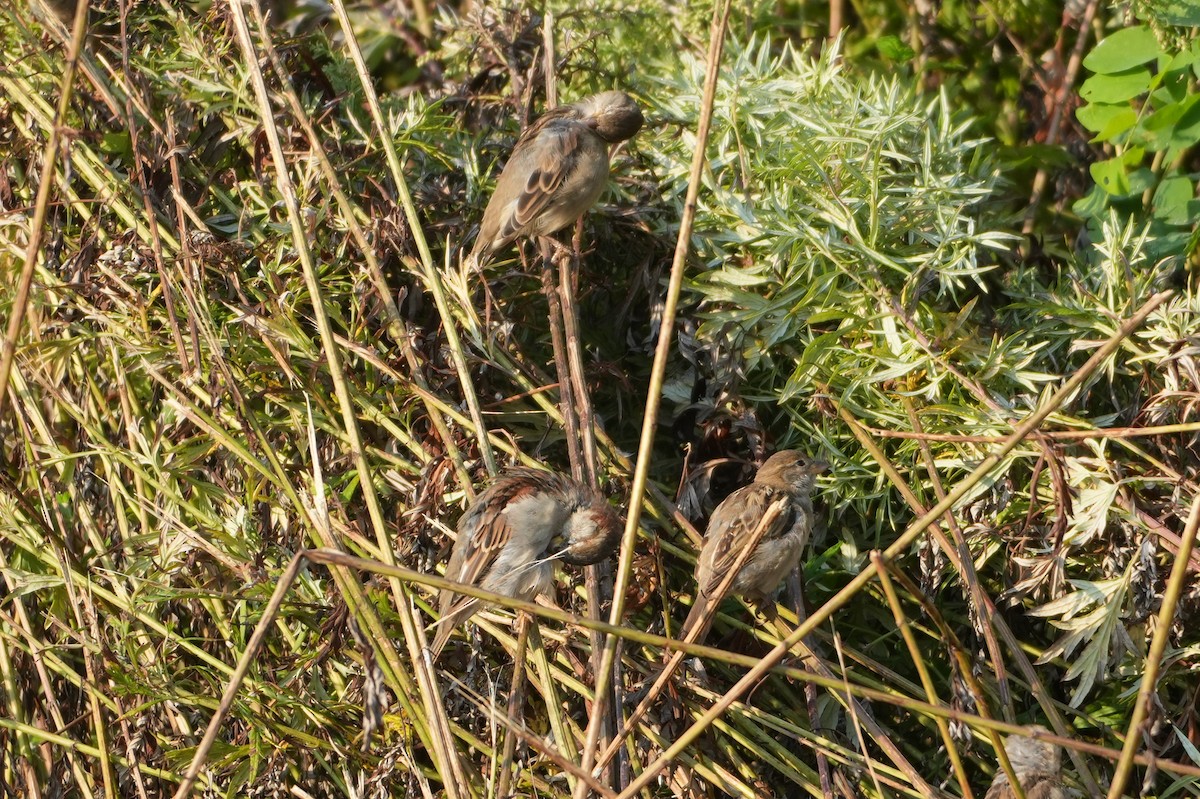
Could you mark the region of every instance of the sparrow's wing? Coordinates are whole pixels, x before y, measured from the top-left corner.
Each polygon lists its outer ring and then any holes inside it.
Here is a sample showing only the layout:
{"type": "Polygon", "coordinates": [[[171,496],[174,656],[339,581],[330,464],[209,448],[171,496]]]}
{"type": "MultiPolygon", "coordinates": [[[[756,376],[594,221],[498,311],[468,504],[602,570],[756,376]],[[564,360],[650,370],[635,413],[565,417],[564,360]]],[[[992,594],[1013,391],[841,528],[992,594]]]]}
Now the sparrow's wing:
{"type": "MultiPolygon", "coordinates": [[[[698,591],[710,596],[716,592],[726,574],[733,568],[740,553],[772,505],[786,497],[783,491],[755,482],[733,493],[716,508],[709,522],[704,548],[708,563],[698,591]]],[[[774,514],[758,541],[766,541],[783,535],[793,525],[793,511],[790,501],[783,512],[774,514]]]]}
{"type": "MultiPolygon", "coordinates": [[[[725,577],[735,565],[743,548],[774,504],[785,498],[783,492],[762,484],[752,484],[734,492],[719,505],[711,516],[696,569],[697,593],[690,612],[676,635],[681,639],[702,642],[716,614],[716,607],[724,597],[716,595],[725,577]]],[[[790,501],[782,512],[770,511],[773,515],[758,541],[767,540],[785,533],[792,521],[793,512],[790,501]]]]}
{"type": "Polygon", "coordinates": [[[1065,799],[1065,790],[1060,776],[1056,774],[1038,774],[1031,777],[1028,781],[1030,787],[1025,790],[1027,799],[1065,799]]]}
{"type": "Polygon", "coordinates": [[[581,137],[590,133],[583,124],[565,120],[560,117],[540,126],[540,130],[528,140],[523,157],[528,171],[524,185],[508,208],[499,232],[499,239],[507,240],[517,235],[534,221],[548,206],[561,186],[577,165],[581,146],[581,137]]]}
{"type": "Polygon", "coordinates": [[[455,549],[447,569],[446,576],[459,582],[474,585],[479,585],[512,535],[512,529],[503,510],[507,503],[494,504],[481,502],[475,505],[464,517],[459,527],[460,540],[465,539],[462,546],[456,541],[455,549]],[[462,555],[456,559],[453,555],[462,555]]]}
{"type": "MultiPolygon", "coordinates": [[[[1063,799],[1066,795],[1060,775],[1056,774],[1035,772],[1024,772],[1018,774],[1025,793],[1026,799],[1063,799]]],[[[1016,794],[1007,778],[1002,779],[999,773],[986,794],[985,799],[1015,799],[1016,794]]]]}

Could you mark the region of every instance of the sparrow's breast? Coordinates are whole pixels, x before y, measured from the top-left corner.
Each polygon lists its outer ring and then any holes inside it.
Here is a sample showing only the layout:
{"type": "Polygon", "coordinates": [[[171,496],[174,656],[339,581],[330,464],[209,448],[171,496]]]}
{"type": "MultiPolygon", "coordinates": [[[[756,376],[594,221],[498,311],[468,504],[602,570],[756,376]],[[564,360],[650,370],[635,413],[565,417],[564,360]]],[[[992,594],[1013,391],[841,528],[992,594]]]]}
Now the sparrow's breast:
{"type": "Polygon", "coordinates": [[[609,173],[609,162],[607,145],[592,132],[588,131],[582,135],[576,152],[572,154],[571,164],[561,184],[543,212],[532,224],[530,234],[535,236],[552,233],[574,222],[597,201],[607,185],[609,173]]]}
{"type": "Polygon", "coordinates": [[[755,551],[734,582],[734,591],[752,597],[769,597],[774,595],[789,572],[798,565],[808,538],[811,522],[811,511],[806,512],[804,507],[794,503],[788,512],[793,516],[790,525],[782,536],[761,541],[755,551]]]}

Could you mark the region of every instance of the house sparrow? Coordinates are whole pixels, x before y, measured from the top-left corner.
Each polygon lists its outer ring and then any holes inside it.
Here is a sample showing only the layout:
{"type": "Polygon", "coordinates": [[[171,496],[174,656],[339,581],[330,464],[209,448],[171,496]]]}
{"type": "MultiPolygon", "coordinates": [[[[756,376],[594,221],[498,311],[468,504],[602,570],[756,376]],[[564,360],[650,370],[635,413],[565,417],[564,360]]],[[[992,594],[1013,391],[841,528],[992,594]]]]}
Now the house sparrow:
{"type": "Polygon", "coordinates": [[[694,642],[702,641],[715,613],[709,610],[725,597],[716,594],[724,577],[734,565],[743,544],[754,532],[769,508],[782,499],[788,504],[769,524],[754,551],[746,561],[728,589],[755,602],[764,613],[772,615],[774,600],[783,579],[797,566],[813,525],[812,492],[817,475],[827,470],[829,464],[808,457],[799,451],[785,450],[772,455],[760,468],[753,483],[734,492],[718,505],[711,516],[696,568],[697,595],[690,612],[677,636],[684,640],[695,626],[703,624],[694,635],[694,642]]]}
{"type": "MultiPolygon", "coordinates": [[[[1021,735],[1013,735],[1006,740],[1004,746],[1014,772],[1019,781],[1027,799],[1065,799],[1066,795],[1060,774],[1061,764],[1061,749],[1057,745],[1021,735]]],[[[1005,772],[998,768],[985,799],[1015,799],[1016,795],[1005,772]]]]}
{"type": "MultiPolygon", "coordinates": [[[[619,540],[622,526],[617,515],[604,499],[560,473],[518,467],[507,470],[479,495],[458,522],[456,539],[445,577],[519,599],[530,600],[551,588],[555,559],[578,565],[592,565],[611,555],[619,540]]],[[[455,627],[479,610],[479,600],[444,589],[439,598],[439,627],[430,650],[435,660],[455,627]]]]}
{"type": "Polygon", "coordinates": [[[594,204],[606,186],[609,170],[608,144],[630,139],[643,125],[642,112],[632,98],[620,91],[608,91],[547,112],[523,132],[500,176],[485,212],[471,257],[481,267],[494,252],[522,235],[533,237],[551,234],[574,222],[594,204]]]}

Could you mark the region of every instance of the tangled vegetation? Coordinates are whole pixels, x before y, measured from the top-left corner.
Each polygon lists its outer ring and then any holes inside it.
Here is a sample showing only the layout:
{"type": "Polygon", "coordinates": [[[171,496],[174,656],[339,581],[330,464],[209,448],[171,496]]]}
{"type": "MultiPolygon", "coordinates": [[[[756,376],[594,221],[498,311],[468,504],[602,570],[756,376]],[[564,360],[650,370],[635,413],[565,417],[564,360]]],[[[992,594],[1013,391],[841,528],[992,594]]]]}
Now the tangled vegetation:
{"type": "Polygon", "coordinates": [[[533,7],[274,4],[270,20],[253,4],[97,2],[81,48],[61,2],[0,12],[0,311],[16,344],[0,392],[0,796],[168,796],[196,773],[204,796],[327,796],[615,796],[644,774],[652,796],[982,796],[997,770],[1000,737],[1036,725],[1066,749],[1066,784],[1074,796],[1200,796],[1200,555],[1193,550],[1200,498],[1200,296],[1196,284],[1200,21],[1184,4],[1016,3],[757,3],[734,8],[721,55],[710,135],[699,139],[714,4],[625,3],[533,7]],[[567,471],[574,442],[564,417],[536,248],[504,254],[481,275],[462,260],[506,153],[553,89],[565,101],[617,86],[638,97],[648,124],[614,155],[610,189],[584,221],[576,298],[604,492],[626,513],[639,457],[649,477],[633,547],[590,576],[568,570],[521,657],[513,614],[479,614],[434,665],[420,651],[457,517],[498,465],[522,463],[567,471]],[[799,645],[794,608],[769,621],[730,599],[709,639],[603,774],[590,775],[599,648],[612,605],[623,606],[614,692],[626,716],[656,673],[692,597],[697,527],[767,452],[798,447],[833,464],[817,487],[818,530],[801,575],[812,633],[799,645]],[[693,210],[676,317],[667,306],[673,249],[693,210]],[[685,202],[696,148],[707,154],[694,210],[685,202]],[[659,408],[652,446],[638,448],[647,408],[659,408]],[[671,348],[660,375],[652,364],[664,331],[671,348]],[[514,662],[524,663],[524,693],[512,698],[514,662]]]}

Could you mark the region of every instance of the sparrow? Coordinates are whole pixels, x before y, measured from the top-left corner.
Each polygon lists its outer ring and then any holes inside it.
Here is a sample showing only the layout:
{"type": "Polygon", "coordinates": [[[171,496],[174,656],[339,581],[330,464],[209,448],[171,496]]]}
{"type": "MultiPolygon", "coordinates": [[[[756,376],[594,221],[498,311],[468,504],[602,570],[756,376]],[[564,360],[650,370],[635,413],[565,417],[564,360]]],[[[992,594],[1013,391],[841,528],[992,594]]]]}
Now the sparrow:
{"type": "MultiPolygon", "coordinates": [[[[458,522],[456,538],[445,576],[449,579],[528,601],[551,589],[555,560],[578,565],[592,565],[610,556],[619,541],[623,525],[608,503],[599,495],[562,474],[515,466],[507,470],[477,497],[458,522]]],[[[454,628],[478,612],[480,600],[446,589],[440,593],[438,629],[430,650],[436,660],[454,628]]]]}
{"type": "Polygon", "coordinates": [[[578,219],[595,203],[605,188],[609,172],[609,145],[631,138],[641,127],[644,120],[641,110],[632,98],[620,91],[609,91],[546,112],[521,134],[499,178],[494,192],[486,208],[471,256],[477,266],[482,266],[492,254],[522,235],[533,237],[552,234],[578,219]]]}
{"type": "Polygon", "coordinates": [[[797,566],[813,525],[812,493],[817,475],[827,470],[828,464],[795,450],[783,450],[765,460],[752,483],[732,493],[718,505],[710,518],[695,571],[697,595],[690,612],[678,634],[682,640],[697,626],[703,624],[694,634],[694,642],[702,642],[714,615],[708,611],[725,597],[717,595],[721,582],[735,563],[745,543],[751,537],[771,506],[782,500],[786,507],[769,522],[753,552],[748,557],[728,589],[756,603],[767,616],[773,615],[775,597],[785,577],[797,566]]]}
{"type": "MultiPolygon", "coordinates": [[[[1061,765],[1061,749],[1057,745],[1021,735],[1013,735],[1006,740],[1004,746],[1014,772],[1019,781],[1027,799],[1065,799],[1066,795],[1060,773],[1061,765]]],[[[984,799],[1015,799],[1016,795],[1004,770],[999,767],[984,799]]]]}

